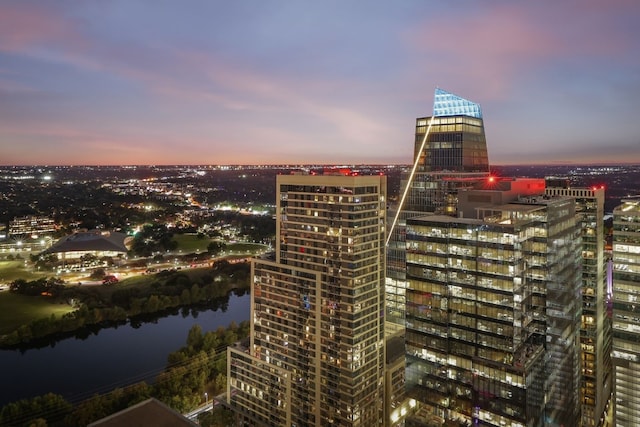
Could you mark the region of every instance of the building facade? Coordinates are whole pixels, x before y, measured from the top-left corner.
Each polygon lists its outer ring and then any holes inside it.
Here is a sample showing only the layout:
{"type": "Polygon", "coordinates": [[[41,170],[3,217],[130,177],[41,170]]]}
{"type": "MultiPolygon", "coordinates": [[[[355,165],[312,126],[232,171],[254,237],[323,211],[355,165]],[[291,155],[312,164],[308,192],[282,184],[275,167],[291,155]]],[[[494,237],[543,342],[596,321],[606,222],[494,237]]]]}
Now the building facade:
{"type": "Polygon", "coordinates": [[[608,309],[610,297],[605,276],[607,261],[604,256],[604,211],[605,191],[604,187],[582,188],[572,188],[567,178],[547,178],[546,194],[552,196],[566,196],[575,198],[577,220],[581,223],[582,255],[582,310],[580,332],[580,345],[581,375],[580,390],[581,412],[581,427],[609,426],[610,418],[608,414],[612,411],[613,369],[611,356],[612,348],[612,320],[608,309]]]}
{"type": "Polygon", "coordinates": [[[580,259],[580,227],[576,222],[573,198],[524,197],[502,204],[486,203],[500,198],[485,191],[473,191],[460,197],[473,205],[457,207],[467,212],[475,211],[476,217],[454,218],[438,215],[408,219],[406,232],[407,250],[406,339],[407,365],[406,372],[407,394],[418,402],[416,411],[407,418],[407,426],[467,425],[510,426],[574,425],[579,416],[578,384],[579,380],[578,337],[581,306],[579,297],[581,288],[580,259]]]}
{"type": "Polygon", "coordinates": [[[39,236],[45,234],[50,234],[56,231],[56,225],[54,219],[44,216],[25,216],[21,217],[17,217],[10,221],[9,222],[9,236],[32,236],[30,235],[39,236]]]}
{"type": "Polygon", "coordinates": [[[433,116],[416,118],[413,169],[403,177],[401,186],[403,193],[397,205],[391,207],[388,216],[390,222],[387,249],[386,309],[388,334],[402,334],[404,330],[404,318],[406,298],[406,222],[407,218],[430,214],[457,215],[457,194],[461,189],[470,188],[483,181],[489,176],[488,154],[483,120],[480,105],[436,87],[434,95],[433,116]]]}
{"type": "Polygon", "coordinates": [[[613,355],[615,386],[615,425],[621,427],[640,425],[640,383],[637,376],[640,371],[640,198],[622,200],[622,204],[614,209],[613,230],[613,355]]]}
{"type": "Polygon", "coordinates": [[[251,344],[245,349],[236,347],[228,349],[228,403],[245,425],[288,426],[362,426],[385,425],[384,380],[385,363],[384,306],[386,176],[320,175],[298,175],[277,176],[276,259],[252,261],[251,344]]]}

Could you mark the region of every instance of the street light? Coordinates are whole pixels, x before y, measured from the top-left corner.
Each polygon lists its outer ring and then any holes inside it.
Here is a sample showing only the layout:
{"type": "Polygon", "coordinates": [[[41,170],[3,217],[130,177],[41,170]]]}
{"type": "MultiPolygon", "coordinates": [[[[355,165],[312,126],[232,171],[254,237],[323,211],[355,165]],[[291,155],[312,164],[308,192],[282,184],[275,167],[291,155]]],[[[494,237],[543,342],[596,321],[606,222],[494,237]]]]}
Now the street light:
{"type": "Polygon", "coordinates": [[[206,392],[204,393],[205,399],[205,406],[207,405],[208,401],[208,393],[206,392]]]}

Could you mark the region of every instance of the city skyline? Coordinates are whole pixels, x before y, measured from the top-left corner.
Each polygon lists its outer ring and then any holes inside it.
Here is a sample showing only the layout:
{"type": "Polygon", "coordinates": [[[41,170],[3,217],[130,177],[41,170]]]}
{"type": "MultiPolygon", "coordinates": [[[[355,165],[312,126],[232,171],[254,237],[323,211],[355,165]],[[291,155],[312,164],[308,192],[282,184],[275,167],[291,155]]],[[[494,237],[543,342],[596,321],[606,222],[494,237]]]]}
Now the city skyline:
{"type": "Polygon", "coordinates": [[[635,27],[640,9],[633,1],[541,3],[514,4],[502,1],[479,4],[467,1],[454,5],[424,2],[345,4],[337,2],[286,4],[194,2],[189,5],[148,3],[0,2],[0,163],[5,165],[244,164],[346,164],[351,163],[406,164],[411,162],[412,118],[430,115],[434,87],[440,87],[479,103],[488,122],[486,129],[491,164],[525,164],[618,163],[638,161],[640,125],[635,118],[635,101],[640,95],[640,35],[635,27]]]}

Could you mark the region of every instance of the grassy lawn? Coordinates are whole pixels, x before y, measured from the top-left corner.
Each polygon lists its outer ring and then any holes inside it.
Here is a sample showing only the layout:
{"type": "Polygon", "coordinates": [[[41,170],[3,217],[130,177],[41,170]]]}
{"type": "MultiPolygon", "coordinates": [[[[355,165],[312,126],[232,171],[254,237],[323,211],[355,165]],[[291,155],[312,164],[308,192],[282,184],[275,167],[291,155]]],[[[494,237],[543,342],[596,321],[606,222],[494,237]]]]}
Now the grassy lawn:
{"type": "MultiPolygon", "coordinates": [[[[50,317],[52,313],[59,317],[66,313],[75,310],[71,306],[54,302],[46,297],[36,297],[20,295],[7,291],[0,291],[0,335],[10,333],[22,325],[44,317],[50,317]]],[[[150,284],[158,280],[154,275],[139,275],[124,279],[114,286],[92,285],[81,288],[86,292],[99,294],[104,300],[109,300],[113,291],[129,288],[139,288],[142,294],[148,294],[151,290],[150,284]]],[[[207,267],[181,271],[193,281],[198,281],[201,276],[210,272],[207,267]]]]}
{"type": "MultiPolygon", "coordinates": [[[[135,288],[140,290],[141,295],[148,295],[151,291],[151,284],[159,281],[164,283],[165,278],[159,278],[154,274],[147,275],[136,275],[121,279],[118,283],[111,285],[91,285],[81,288],[88,292],[98,294],[103,300],[110,300],[111,296],[115,291],[131,288],[135,288]]],[[[207,269],[204,268],[200,269],[181,270],[180,272],[186,274],[191,278],[198,277],[198,274],[204,274],[204,272],[196,273],[196,271],[206,271],[207,269]]]]}
{"type": "Polygon", "coordinates": [[[175,234],[172,239],[178,242],[178,249],[186,253],[195,252],[198,250],[201,252],[206,252],[208,244],[215,240],[206,237],[199,239],[196,234],[175,234]]]}
{"type": "MultiPolygon", "coordinates": [[[[47,274],[33,272],[26,269],[22,260],[15,261],[0,261],[0,283],[8,283],[14,280],[18,279],[33,280],[37,279],[41,277],[46,277],[47,274]]],[[[50,271],[48,275],[51,275],[50,271]]]]}
{"type": "Polygon", "coordinates": [[[61,316],[66,313],[74,310],[71,306],[64,304],[54,303],[49,299],[45,297],[34,297],[15,294],[8,291],[0,291],[0,335],[6,334],[11,332],[22,325],[43,317],[50,317],[52,313],[57,316],[61,316]]]}
{"type": "MultiPolygon", "coordinates": [[[[178,250],[180,250],[184,253],[190,253],[198,251],[206,253],[209,243],[217,240],[206,237],[198,239],[196,234],[177,234],[172,237],[178,244],[178,250]]],[[[248,251],[251,254],[264,250],[268,247],[262,244],[254,243],[246,243],[243,242],[239,243],[227,243],[225,251],[227,254],[231,252],[238,254],[247,254],[248,251]]]]}
{"type": "Polygon", "coordinates": [[[232,252],[238,254],[245,254],[249,252],[253,254],[267,249],[267,245],[256,243],[230,243],[226,245],[225,253],[229,253],[232,252]]]}
{"type": "MultiPolygon", "coordinates": [[[[140,290],[140,295],[148,295],[155,291],[151,285],[156,282],[166,282],[167,276],[161,277],[154,273],[146,275],[136,275],[121,279],[118,283],[111,285],[95,285],[81,286],[80,291],[99,295],[101,299],[108,301],[115,291],[133,288],[140,290]]],[[[211,269],[207,267],[193,268],[179,270],[178,273],[188,276],[191,283],[198,283],[203,275],[211,275],[211,269]]]]}

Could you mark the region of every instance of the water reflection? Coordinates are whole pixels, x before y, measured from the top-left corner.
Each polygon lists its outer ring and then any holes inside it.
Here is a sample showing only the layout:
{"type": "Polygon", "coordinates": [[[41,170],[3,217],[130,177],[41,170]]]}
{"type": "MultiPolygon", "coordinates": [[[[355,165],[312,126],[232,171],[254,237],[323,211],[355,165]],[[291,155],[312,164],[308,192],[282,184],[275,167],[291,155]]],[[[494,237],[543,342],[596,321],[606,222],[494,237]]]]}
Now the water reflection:
{"type": "Polygon", "coordinates": [[[174,309],[155,316],[139,316],[127,323],[122,323],[105,329],[95,328],[85,328],[61,340],[49,340],[38,344],[38,348],[0,351],[0,377],[4,386],[11,383],[11,387],[0,387],[0,406],[9,402],[50,392],[57,393],[72,401],[80,401],[96,393],[100,393],[138,381],[151,380],[165,367],[168,354],[177,350],[185,344],[188,331],[194,324],[200,325],[203,332],[214,331],[220,327],[225,327],[233,321],[238,323],[249,318],[250,295],[242,293],[202,306],[197,306],[186,309],[174,309]]]}

